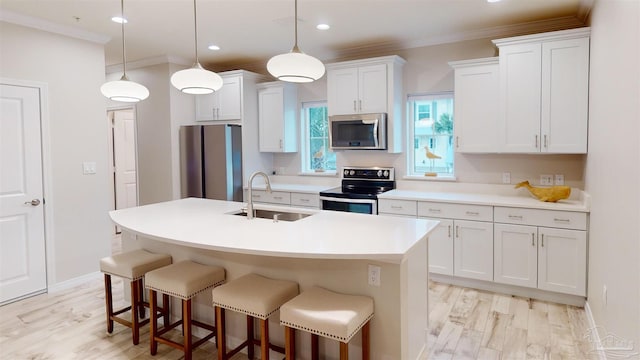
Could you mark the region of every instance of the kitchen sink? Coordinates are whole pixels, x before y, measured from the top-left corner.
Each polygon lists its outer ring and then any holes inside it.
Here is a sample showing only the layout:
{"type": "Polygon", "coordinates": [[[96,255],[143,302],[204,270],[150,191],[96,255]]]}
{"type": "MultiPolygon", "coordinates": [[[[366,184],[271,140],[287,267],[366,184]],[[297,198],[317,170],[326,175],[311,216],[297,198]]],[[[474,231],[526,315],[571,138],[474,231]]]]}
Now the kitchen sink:
{"type": "MultiPolygon", "coordinates": [[[[276,221],[296,221],[308,217],[314,214],[292,212],[280,211],[269,210],[259,209],[254,209],[254,218],[258,218],[269,219],[276,221]]],[[[234,214],[240,216],[247,216],[247,210],[242,208],[242,211],[234,214]]]]}

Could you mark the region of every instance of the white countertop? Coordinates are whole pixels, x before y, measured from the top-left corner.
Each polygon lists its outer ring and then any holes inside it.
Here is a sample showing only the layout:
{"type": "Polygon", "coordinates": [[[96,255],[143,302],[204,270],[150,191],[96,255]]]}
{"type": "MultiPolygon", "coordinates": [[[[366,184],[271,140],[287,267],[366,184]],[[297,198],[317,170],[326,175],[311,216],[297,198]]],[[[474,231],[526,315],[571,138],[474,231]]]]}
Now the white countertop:
{"type": "Polygon", "coordinates": [[[257,218],[252,220],[231,214],[240,211],[245,203],[193,198],[177,200],[108,212],[112,220],[126,231],[149,238],[176,244],[199,248],[236,253],[297,258],[358,259],[368,259],[396,263],[400,263],[408,251],[417,243],[423,239],[437,226],[438,222],[430,220],[366,215],[353,213],[301,209],[258,204],[255,208],[309,213],[314,215],[292,222],[257,218]]]}
{"type": "Polygon", "coordinates": [[[584,212],[589,212],[589,207],[588,203],[585,199],[575,200],[561,200],[555,203],[549,202],[542,202],[533,197],[470,193],[432,192],[401,190],[395,189],[378,195],[378,199],[385,199],[429,201],[464,204],[515,207],[538,209],[567,211],[584,212]]]}

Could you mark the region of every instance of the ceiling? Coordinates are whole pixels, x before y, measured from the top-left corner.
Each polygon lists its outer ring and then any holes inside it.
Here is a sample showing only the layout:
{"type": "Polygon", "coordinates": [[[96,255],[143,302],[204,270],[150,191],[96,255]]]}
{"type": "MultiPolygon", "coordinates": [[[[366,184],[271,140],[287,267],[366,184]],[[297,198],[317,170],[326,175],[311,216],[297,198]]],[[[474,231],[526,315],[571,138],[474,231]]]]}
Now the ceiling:
{"type": "MultiPolygon", "coordinates": [[[[491,4],[484,0],[298,0],[299,46],[303,51],[324,61],[340,60],[358,57],[359,53],[403,49],[456,41],[501,36],[508,36],[582,26],[594,0],[504,0],[491,4]],[[319,22],[331,25],[329,30],[321,31],[314,28],[319,22]]],[[[294,0],[198,0],[198,47],[200,62],[207,67],[217,70],[252,67],[243,65],[264,65],[271,56],[289,51],[293,44],[294,0]],[[209,44],[217,44],[222,50],[214,51],[206,49],[209,44]]],[[[125,27],[127,63],[162,56],[180,59],[186,64],[193,62],[194,56],[193,0],[124,0],[125,17],[130,21],[125,27]]],[[[18,23],[33,23],[65,33],[74,32],[105,42],[105,59],[107,65],[121,64],[122,60],[120,25],[111,21],[111,17],[120,14],[120,0],[1,0],[2,20],[18,23]]]]}

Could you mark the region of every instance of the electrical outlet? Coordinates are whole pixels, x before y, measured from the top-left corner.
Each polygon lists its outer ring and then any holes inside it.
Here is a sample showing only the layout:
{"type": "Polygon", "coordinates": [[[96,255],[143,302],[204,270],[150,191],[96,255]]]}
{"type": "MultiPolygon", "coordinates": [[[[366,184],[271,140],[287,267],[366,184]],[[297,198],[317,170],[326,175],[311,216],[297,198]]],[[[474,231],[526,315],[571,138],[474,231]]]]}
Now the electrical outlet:
{"type": "Polygon", "coordinates": [[[503,172],[502,175],[502,183],[505,184],[509,184],[511,183],[511,179],[510,172],[503,172]]]}
{"type": "Polygon", "coordinates": [[[368,283],[369,285],[379,287],[380,285],[381,270],[380,266],[372,265],[368,265],[368,283]]]}
{"type": "Polygon", "coordinates": [[[607,287],[605,284],[603,287],[602,293],[602,297],[603,305],[606,306],[607,304],[607,287]]]}
{"type": "Polygon", "coordinates": [[[553,185],[553,176],[551,175],[542,174],[544,175],[540,175],[540,185],[545,186],[549,186],[553,185]]]}
{"type": "Polygon", "coordinates": [[[562,174],[556,174],[555,177],[555,185],[564,185],[564,175],[562,174]]]}
{"type": "Polygon", "coordinates": [[[83,174],[86,175],[91,175],[96,174],[96,162],[83,162],[83,174]]]}

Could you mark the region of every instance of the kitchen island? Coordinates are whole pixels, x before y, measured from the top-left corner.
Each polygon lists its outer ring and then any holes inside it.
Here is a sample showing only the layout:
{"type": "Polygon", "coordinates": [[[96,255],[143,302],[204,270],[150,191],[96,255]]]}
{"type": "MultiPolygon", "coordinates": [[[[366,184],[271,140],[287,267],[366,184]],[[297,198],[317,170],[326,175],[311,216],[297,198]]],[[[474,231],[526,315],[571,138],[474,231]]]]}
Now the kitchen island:
{"type": "MultiPolygon", "coordinates": [[[[185,259],[225,267],[228,282],[250,272],[270,277],[299,282],[301,292],[312,286],[320,286],[338,292],[371,296],[374,300],[375,314],[371,324],[371,353],[373,359],[425,359],[427,354],[426,343],[428,309],[427,268],[427,238],[438,222],[429,220],[382,217],[350,213],[308,210],[270,206],[255,206],[261,209],[302,212],[311,215],[293,222],[258,218],[251,220],[237,214],[245,204],[233,202],[190,198],[109,212],[112,220],[123,229],[123,250],[143,248],[151,251],[171,254],[176,262],[185,259]],[[380,270],[380,286],[369,285],[369,265],[379,266],[380,270]]],[[[234,346],[241,342],[245,319],[232,313],[228,317],[229,324],[228,335],[229,346],[234,346]]],[[[204,294],[195,301],[195,317],[202,321],[213,322],[210,294],[204,294]]],[[[337,358],[338,346],[334,341],[323,341],[319,345],[328,358],[337,358]]],[[[270,334],[275,343],[284,343],[277,316],[272,317],[270,334]]],[[[310,347],[310,336],[297,336],[298,357],[306,359],[309,355],[302,350],[310,347]]],[[[350,352],[356,358],[360,345],[360,336],[355,336],[351,343],[350,352]]]]}

